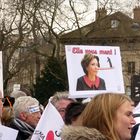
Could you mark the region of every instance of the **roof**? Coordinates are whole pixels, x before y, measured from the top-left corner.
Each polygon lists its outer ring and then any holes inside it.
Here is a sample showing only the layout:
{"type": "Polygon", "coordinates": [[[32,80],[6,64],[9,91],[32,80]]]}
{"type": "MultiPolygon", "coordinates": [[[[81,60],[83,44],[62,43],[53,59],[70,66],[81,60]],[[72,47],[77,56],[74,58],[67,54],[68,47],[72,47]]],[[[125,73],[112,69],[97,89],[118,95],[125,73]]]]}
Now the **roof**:
{"type": "Polygon", "coordinates": [[[72,41],[79,39],[86,39],[103,38],[124,38],[128,37],[127,38],[136,36],[140,36],[140,27],[139,27],[135,30],[134,26],[132,26],[136,24],[134,19],[131,18],[123,13],[119,11],[109,15],[108,15],[101,19],[91,23],[87,25],[80,28],[80,30],[78,29],[75,30],[71,32],[65,34],[61,36],[61,41],[63,42],[67,42],[68,40],[68,39],[72,41]],[[112,28],[111,26],[113,20],[117,20],[118,24],[117,28],[112,28]],[[80,36],[80,32],[81,30],[81,35],[80,36]]]}

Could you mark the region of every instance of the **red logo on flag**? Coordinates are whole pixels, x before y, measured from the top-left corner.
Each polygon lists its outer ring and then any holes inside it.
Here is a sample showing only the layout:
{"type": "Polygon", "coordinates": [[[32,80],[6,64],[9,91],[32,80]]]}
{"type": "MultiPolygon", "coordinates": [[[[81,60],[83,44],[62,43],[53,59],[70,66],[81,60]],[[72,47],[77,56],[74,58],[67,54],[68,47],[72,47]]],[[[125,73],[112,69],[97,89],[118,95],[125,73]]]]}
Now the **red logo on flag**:
{"type": "Polygon", "coordinates": [[[54,134],[52,130],[50,130],[47,135],[46,140],[54,140],[54,134]]]}

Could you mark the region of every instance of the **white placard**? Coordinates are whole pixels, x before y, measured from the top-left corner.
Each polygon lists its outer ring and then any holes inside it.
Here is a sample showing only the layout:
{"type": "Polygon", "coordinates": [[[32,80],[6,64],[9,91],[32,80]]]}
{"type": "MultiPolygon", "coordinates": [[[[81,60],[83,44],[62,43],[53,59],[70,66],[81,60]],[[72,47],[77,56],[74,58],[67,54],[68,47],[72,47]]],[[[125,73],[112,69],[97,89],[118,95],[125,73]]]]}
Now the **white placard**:
{"type": "Polygon", "coordinates": [[[113,92],[120,93],[124,93],[124,85],[122,71],[121,57],[120,52],[120,48],[117,46],[95,46],[75,45],[66,45],[65,48],[66,54],[67,68],[68,72],[69,88],[69,93],[70,97],[75,98],[80,98],[93,97],[98,94],[102,93],[113,92]],[[106,88],[105,90],[89,90],[77,91],[77,82],[78,78],[84,76],[85,74],[81,65],[81,62],[85,54],[90,54],[98,56],[100,64],[100,67],[98,73],[98,77],[102,77],[100,78],[104,79],[106,88]]]}
{"type": "Polygon", "coordinates": [[[20,89],[20,84],[14,84],[13,87],[13,91],[19,91],[20,89]]]}
{"type": "Polygon", "coordinates": [[[12,129],[12,128],[1,125],[0,126],[0,140],[16,140],[17,134],[18,134],[18,130],[12,129]]]}

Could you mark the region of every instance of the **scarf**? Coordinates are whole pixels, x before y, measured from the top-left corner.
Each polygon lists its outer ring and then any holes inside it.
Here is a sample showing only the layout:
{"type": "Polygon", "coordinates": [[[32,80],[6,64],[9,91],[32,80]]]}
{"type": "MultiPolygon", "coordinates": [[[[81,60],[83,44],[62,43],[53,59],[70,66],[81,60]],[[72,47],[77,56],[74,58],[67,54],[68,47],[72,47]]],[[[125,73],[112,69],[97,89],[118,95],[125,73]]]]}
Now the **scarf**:
{"type": "Polygon", "coordinates": [[[16,129],[22,132],[26,135],[30,135],[28,136],[32,135],[33,131],[34,133],[34,128],[29,125],[25,122],[24,122],[21,120],[17,118],[13,120],[15,121],[13,122],[15,127],[18,128],[16,129]]]}

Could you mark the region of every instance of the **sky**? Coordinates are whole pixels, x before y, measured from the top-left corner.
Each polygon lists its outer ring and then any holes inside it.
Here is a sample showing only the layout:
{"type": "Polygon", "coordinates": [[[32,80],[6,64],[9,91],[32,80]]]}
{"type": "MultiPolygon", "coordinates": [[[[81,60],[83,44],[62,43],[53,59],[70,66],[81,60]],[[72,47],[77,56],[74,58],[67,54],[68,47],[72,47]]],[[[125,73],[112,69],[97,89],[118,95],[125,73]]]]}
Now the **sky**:
{"type": "MultiPolygon", "coordinates": [[[[112,6],[114,11],[120,11],[126,14],[131,17],[133,17],[133,8],[136,6],[140,5],[140,0],[114,0],[114,3],[113,1],[112,3],[113,0],[99,0],[102,1],[102,4],[99,4],[100,8],[101,7],[104,5],[105,1],[109,1],[111,3],[108,5],[114,5],[112,6]]],[[[83,24],[86,24],[91,22],[95,20],[95,12],[97,8],[97,0],[90,0],[90,2],[89,11],[85,17],[85,21],[84,19],[83,24]]],[[[109,13],[111,8],[110,6],[107,6],[108,12],[109,13]]]]}

